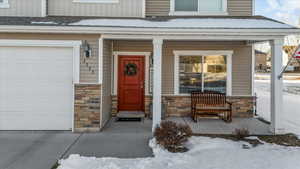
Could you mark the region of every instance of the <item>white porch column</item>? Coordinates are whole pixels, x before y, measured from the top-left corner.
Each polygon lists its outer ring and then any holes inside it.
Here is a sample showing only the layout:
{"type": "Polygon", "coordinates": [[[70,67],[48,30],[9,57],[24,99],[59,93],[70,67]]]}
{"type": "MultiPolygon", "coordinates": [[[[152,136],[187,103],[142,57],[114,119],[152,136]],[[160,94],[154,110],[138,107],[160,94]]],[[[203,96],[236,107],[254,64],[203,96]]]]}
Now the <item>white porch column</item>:
{"type": "Polygon", "coordinates": [[[161,83],[162,77],[161,79],[162,69],[162,48],[163,40],[159,38],[154,38],[153,41],[153,123],[152,130],[154,133],[155,128],[160,124],[161,120],[161,96],[162,90],[161,83]]]}
{"type": "Polygon", "coordinates": [[[284,134],[284,129],[282,124],[283,118],[283,80],[278,78],[283,66],[282,64],[283,48],[284,40],[282,39],[278,39],[271,41],[271,49],[272,55],[271,60],[272,64],[271,79],[271,131],[275,134],[284,134]]]}

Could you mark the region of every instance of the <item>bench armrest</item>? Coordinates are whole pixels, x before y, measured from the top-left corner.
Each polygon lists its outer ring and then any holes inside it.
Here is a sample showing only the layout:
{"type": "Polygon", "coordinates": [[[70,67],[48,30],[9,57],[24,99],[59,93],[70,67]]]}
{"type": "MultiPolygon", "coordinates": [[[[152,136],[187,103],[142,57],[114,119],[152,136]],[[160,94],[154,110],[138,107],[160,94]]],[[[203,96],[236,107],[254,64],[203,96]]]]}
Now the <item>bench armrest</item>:
{"type": "Polygon", "coordinates": [[[225,102],[231,106],[233,105],[233,103],[228,101],[225,102]]]}

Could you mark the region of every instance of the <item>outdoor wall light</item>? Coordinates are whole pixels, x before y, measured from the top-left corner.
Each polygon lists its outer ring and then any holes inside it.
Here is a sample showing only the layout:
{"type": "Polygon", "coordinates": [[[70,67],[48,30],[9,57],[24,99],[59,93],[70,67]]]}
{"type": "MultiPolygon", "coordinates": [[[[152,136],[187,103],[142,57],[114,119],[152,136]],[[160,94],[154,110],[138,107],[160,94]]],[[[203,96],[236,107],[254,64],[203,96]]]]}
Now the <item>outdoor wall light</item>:
{"type": "Polygon", "coordinates": [[[88,58],[91,56],[92,52],[92,50],[90,46],[86,40],[85,40],[82,45],[82,49],[83,47],[85,57],[88,58]]]}

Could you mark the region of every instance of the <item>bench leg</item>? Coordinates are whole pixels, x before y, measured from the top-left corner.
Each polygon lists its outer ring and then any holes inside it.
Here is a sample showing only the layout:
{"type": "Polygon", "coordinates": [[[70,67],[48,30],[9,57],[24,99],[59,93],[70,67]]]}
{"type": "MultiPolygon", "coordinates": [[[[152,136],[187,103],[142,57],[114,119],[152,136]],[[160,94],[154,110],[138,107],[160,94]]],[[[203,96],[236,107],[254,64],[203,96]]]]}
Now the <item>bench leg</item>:
{"type": "Polygon", "coordinates": [[[197,118],[196,111],[193,107],[191,110],[192,111],[191,114],[192,114],[191,117],[192,115],[192,119],[196,124],[197,122],[197,118]]]}
{"type": "Polygon", "coordinates": [[[193,120],[196,124],[197,122],[197,115],[195,113],[193,116],[193,120]]]}
{"type": "Polygon", "coordinates": [[[232,109],[229,113],[229,122],[232,122],[232,109]]]}
{"type": "Polygon", "coordinates": [[[228,121],[229,115],[228,117],[228,112],[224,112],[222,118],[223,121],[227,123],[228,121]]]}
{"type": "Polygon", "coordinates": [[[230,111],[231,112],[226,112],[226,121],[227,123],[231,123],[232,121],[232,112],[230,111]]]}

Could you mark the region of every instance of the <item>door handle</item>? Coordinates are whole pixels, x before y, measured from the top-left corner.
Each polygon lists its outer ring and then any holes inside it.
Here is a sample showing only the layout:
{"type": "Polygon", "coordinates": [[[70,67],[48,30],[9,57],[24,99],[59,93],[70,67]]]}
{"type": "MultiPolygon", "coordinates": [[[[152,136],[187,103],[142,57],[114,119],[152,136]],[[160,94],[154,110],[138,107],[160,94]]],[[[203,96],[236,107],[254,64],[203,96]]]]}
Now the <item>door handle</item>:
{"type": "Polygon", "coordinates": [[[141,82],[141,89],[143,89],[145,85],[144,81],[142,84],[141,82]]]}

